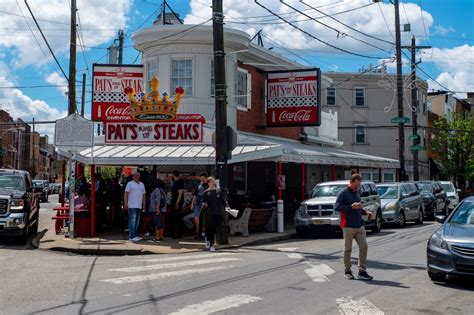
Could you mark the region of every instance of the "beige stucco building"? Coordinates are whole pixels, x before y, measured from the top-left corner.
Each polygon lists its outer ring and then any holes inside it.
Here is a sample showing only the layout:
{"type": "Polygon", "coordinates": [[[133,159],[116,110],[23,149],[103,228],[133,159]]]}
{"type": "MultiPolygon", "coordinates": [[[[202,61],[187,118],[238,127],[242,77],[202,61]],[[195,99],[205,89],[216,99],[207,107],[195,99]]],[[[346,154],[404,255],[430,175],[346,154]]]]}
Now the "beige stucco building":
{"type": "MultiPolygon", "coordinates": [[[[328,72],[323,74],[333,80],[332,86],[322,91],[322,98],[323,111],[334,110],[338,112],[339,140],[344,143],[341,148],[350,151],[377,156],[398,159],[398,124],[391,124],[391,119],[397,116],[396,79],[395,75],[375,71],[363,74],[355,73],[340,73],[328,72]]],[[[427,82],[419,80],[418,83],[419,113],[417,121],[419,126],[427,126],[428,117],[427,94],[427,82]]],[[[379,172],[375,169],[359,169],[364,178],[376,181],[396,181],[396,169],[384,169],[379,179],[379,172]]],[[[409,147],[414,143],[409,138],[412,134],[412,127],[405,128],[405,163],[406,173],[411,181],[413,177],[413,155],[409,147]]],[[[410,118],[410,123],[406,125],[411,127],[412,114],[410,80],[404,76],[404,116],[410,118]]],[[[429,179],[429,164],[425,149],[419,152],[419,179],[429,179]]],[[[421,146],[426,146],[426,138],[429,134],[421,127],[418,131],[421,146]]]]}

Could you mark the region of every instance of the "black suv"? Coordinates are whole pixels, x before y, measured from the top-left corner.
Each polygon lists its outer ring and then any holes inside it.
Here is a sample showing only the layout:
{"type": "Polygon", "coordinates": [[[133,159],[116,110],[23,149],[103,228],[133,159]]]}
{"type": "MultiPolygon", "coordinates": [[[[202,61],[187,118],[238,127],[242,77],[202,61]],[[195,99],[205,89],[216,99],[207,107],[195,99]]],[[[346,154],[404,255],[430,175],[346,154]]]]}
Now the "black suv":
{"type": "Polygon", "coordinates": [[[447,199],[447,195],[440,183],[437,181],[420,181],[415,183],[420,190],[423,201],[425,208],[425,215],[433,218],[437,215],[447,215],[447,210],[448,204],[447,199]]]}
{"type": "Polygon", "coordinates": [[[28,172],[19,170],[0,169],[0,236],[19,237],[22,243],[26,244],[30,233],[37,233],[39,221],[39,199],[33,188],[31,179],[28,172]]]}
{"type": "Polygon", "coordinates": [[[35,191],[41,198],[41,202],[48,202],[49,190],[49,184],[46,184],[45,181],[41,180],[32,180],[32,183],[35,191]]]}

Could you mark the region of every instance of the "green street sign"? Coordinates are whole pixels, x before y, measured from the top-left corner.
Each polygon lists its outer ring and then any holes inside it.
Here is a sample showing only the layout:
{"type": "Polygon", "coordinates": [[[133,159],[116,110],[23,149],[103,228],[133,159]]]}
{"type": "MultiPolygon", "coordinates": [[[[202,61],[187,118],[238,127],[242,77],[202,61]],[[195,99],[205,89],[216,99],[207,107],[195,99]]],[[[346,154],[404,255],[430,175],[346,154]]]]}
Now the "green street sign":
{"type": "Polygon", "coordinates": [[[406,124],[410,122],[410,119],[408,117],[402,116],[404,117],[394,117],[391,119],[391,123],[397,124],[400,123],[406,124]]]}
{"type": "Polygon", "coordinates": [[[420,145],[412,145],[411,147],[410,145],[410,150],[413,151],[418,151],[423,150],[423,147],[420,145]]]}
{"type": "Polygon", "coordinates": [[[409,140],[417,140],[419,137],[419,135],[413,134],[415,135],[411,135],[409,138],[409,140]]]}

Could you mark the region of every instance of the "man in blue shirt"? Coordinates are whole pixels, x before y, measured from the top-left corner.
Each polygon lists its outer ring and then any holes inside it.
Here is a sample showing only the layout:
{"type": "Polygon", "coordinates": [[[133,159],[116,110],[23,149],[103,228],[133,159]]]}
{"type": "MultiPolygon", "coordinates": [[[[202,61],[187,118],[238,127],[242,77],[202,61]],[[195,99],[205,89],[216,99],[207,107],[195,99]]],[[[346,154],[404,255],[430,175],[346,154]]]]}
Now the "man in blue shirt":
{"type": "Polygon", "coordinates": [[[344,259],[345,273],[344,277],[348,279],[354,279],[351,269],[351,256],[353,239],[355,239],[359,247],[359,261],[358,265],[359,269],[358,278],[365,280],[370,280],[374,279],[366,272],[366,266],[368,246],[367,243],[365,225],[362,215],[368,215],[370,221],[371,213],[362,208],[361,200],[359,192],[359,188],[361,183],[361,174],[353,174],[350,179],[349,185],[339,192],[335,204],[335,211],[340,212],[340,225],[343,231],[344,239],[344,259]]]}

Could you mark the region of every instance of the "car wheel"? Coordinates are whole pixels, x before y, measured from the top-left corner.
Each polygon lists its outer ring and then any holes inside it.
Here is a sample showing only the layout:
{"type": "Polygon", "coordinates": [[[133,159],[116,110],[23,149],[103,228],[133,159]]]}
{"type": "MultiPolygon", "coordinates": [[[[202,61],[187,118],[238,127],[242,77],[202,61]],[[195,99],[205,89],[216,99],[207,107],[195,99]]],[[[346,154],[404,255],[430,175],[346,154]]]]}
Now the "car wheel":
{"type": "Polygon", "coordinates": [[[29,235],[29,224],[25,224],[25,226],[22,232],[22,233],[21,237],[19,241],[21,245],[26,245],[28,243],[29,235]]]}
{"type": "Polygon", "coordinates": [[[436,273],[428,271],[428,274],[431,280],[434,281],[444,281],[446,279],[446,275],[442,273],[436,273]]]}
{"type": "Polygon", "coordinates": [[[300,228],[296,228],[296,233],[298,238],[306,238],[308,237],[308,233],[307,231],[300,228]]]}
{"type": "Polygon", "coordinates": [[[374,233],[379,233],[381,231],[382,225],[382,218],[380,212],[378,211],[376,215],[374,226],[371,231],[374,233]]]}
{"type": "Polygon", "coordinates": [[[415,220],[415,223],[418,224],[423,224],[423,212],[421,208],[419,211],[419,215],[417,220],[415,220]]]}
{"type": "Polygon", "coordinates": [[[403,211],[400,211],[397,219],[397,223],[398,227],[400,227],[401,228],[405,226],[406,222],[406,220],[405,215],[403,211]]]}

